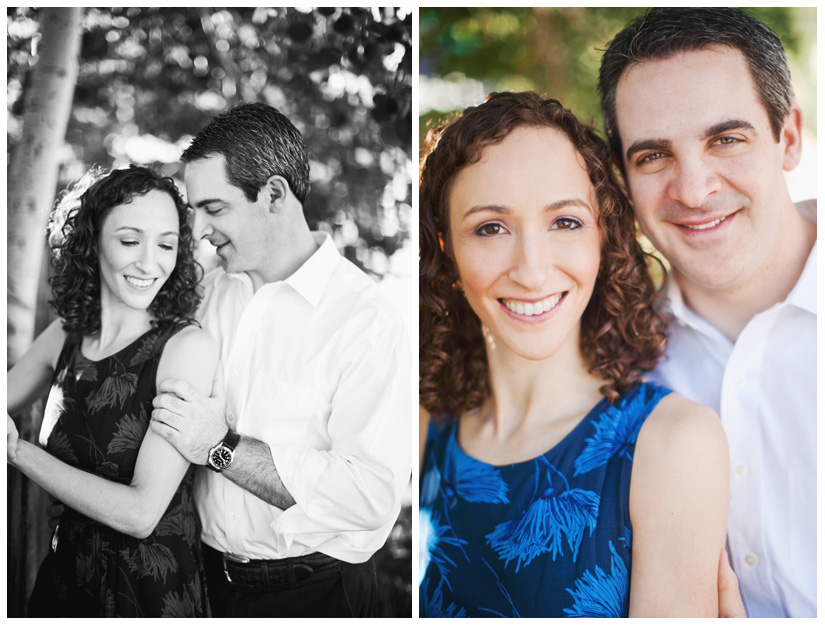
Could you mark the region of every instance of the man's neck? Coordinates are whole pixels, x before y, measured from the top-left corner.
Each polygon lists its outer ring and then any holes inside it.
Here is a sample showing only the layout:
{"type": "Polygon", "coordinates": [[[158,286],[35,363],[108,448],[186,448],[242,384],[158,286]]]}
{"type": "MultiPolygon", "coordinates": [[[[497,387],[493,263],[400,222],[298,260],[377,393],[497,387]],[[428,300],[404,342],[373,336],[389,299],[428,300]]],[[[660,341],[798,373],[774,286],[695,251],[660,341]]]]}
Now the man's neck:
{"type": "Polygon", "coordinates": [[[301,219],[291,224],[289,228],[279,231],[277,238],[273,240],[270,248],[272,252],[269,263],[262,271],[247,271],[252,281],[254,292],[266,284],[285,280],[301,267],[319,248],[305,220],[301,219]]]}
{"type": "Polygon", "coordinates": [[[731,342],[735,342],[741,332],[755,315],[785,300],[799,280],[816,239],[815,200],[813,224],[810,213],[810,202],[800,204],[798,216],[805,218],[792,221],[787,237],[783,239],[781,249],[771,252],[766,251],[765,256],[769,266],[765,271],[750,274],[755,277],[744,283],[720,287],[704,285],[689,281],[684,275],[674,270],[673,274],[685,302],[688,307],[723,333],[731,342]]]}

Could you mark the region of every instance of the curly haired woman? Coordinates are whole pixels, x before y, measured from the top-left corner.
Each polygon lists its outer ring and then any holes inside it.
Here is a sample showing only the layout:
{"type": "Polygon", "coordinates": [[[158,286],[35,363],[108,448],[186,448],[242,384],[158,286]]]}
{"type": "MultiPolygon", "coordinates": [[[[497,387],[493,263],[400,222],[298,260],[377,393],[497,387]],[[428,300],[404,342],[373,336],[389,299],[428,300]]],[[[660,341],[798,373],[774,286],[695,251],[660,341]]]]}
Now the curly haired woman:
{"type": "Polygon", "coordinates": [[[433,417],[423,414],[420,482],[421,578],[419,586],[421,616],[591,617],[717,615],[717,569],[724,540],[728,493],[728,447],[715,413],[642,378],[665,352],[665,320],[656,307],[658,293],[648,272],[647,257],[638,244],[631,206],[611,173],[608,151],[599,138],[554,100],[545,100],[533,93],[497,93],[430,134],[420,176],[420,403],[433,417]]]}
{"type": "Polygon", "coordinates": [[[191,324],[200,298],[198,287],[200,269],[193,257],[193,238],[185,206],[172,180],[145,168],[133,166],[96,179],[91,175],[60,200],[49,223],[54,275],[50,280],[58,319],[37,338],[30,349],[8,373],[8,412],[15,413],[49,391],[40,437],[42,448],[17,439],[15,425],[9,416],[8,461],[60,500],[65,507],[30,599],[28,616],[210,616],[199,538],[201,532],[192,497],[193,469],[174,447],[148,428],[157,384],[169,376],[182,377],[209,394],[217,361],[217,348],[205,331],[191,324]]]}

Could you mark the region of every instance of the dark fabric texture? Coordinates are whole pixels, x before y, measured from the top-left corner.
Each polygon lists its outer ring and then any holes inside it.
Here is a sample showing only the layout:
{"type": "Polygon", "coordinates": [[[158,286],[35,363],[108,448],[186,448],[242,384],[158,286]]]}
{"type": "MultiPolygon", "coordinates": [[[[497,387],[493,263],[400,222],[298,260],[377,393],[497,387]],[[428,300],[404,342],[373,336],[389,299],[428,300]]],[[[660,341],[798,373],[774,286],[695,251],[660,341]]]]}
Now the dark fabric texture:
{"type": "MultiPolygon", "coordinates": [[[[206,592],[206,579],[200,545],[201,530],[192,495],[194,468],[190,467],[153,533],[145,539],[136,539],[95,521],[67,507],[59,522],[56,550],[51,550],[42,565],[29,604],[28,616],[139,617],[193,617],[210,615],[206,592]]],[[[118,353],[99,361],[90,361],[81,354],[79,342],[66,341],[59,358],[48,403],[56,406],[60,414],[48,439],[47,451],[65,463],[110,480],[125,484],[131,483],[138,453],[150,422],[159,360],[167,340],[182,328],[152,329],[118,353]]]]}

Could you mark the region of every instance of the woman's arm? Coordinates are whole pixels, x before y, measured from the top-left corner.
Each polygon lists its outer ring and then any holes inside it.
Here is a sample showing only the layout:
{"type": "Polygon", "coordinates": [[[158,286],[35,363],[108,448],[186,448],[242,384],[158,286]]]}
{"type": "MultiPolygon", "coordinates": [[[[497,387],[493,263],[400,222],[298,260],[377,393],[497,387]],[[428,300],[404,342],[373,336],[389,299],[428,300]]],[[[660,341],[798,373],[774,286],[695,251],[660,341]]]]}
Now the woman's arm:
{"type": "MultiPolygon", "coordinates": [[[[147,430],[138,455],[134,475],[130,485],[119,484],[67,465],[36,446],[20,441],[13,462],[24,473],[68,506],[123,533],[139,538],[144,538],[150,535],[168,506],[189,465],[173,446],[152,431],[147,430]]],[[[186,380],[206,393],[210,392],[217,360],[217,348],[206,332],[196,328],[187,328],[170,339],[165,348],[158,368],[157,381],[173,376],[186,380]]]]}
{"type": "Polygon", "coordinates": [[[40,334],[22,357],[7,373],[7,412],[13,414],[30,405],[39,398],[45,395],[53,377],[55,366],[65,339],[65,334],[62,328],[62,322],[58,319],[51,323],[44,332],[40,334]]]}
{"type": "Polygon", "coordinates": [[[720,553],[725,541],[729,485],[729,456],[726,438],[719,419],[714,412],[675,394],[670,394],[661,401],[642,427],[637,441],[630,490],[630,512],[633,529],[629,617],[718,616],[717,582],[720,553]]]}
{"type": "Polygon", "coordinates": [[[427,410],[420,406],[419,407],[419,476],[423,466],[423,460],[426,444],[426,440],[429,427],[430,416],[427,410]]]}

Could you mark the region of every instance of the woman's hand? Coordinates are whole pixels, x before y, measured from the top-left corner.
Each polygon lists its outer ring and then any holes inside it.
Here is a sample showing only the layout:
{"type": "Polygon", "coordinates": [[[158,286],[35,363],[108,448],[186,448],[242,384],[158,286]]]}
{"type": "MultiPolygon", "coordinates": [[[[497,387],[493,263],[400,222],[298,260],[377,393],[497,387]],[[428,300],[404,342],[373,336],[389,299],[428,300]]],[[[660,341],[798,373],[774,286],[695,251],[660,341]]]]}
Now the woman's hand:
{"type": "Polygon", "coordinates": [[[17,446],[19,435],[15,424],[12,418],[7,413],[7,461],[11,461],[15,458],[17,450],[17,446]]]}
{"type": "Polygon", "coordinates": [[[718,578],[718,584],[719,618],[745,618],[747,616],[739,589],[738,578],[732,569],[728,559],[726,550],[723,548],[720,555],[718,578]]]}

